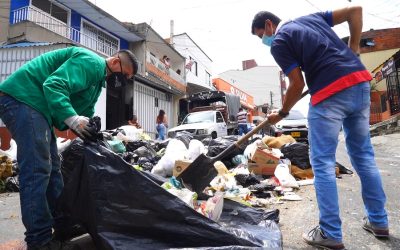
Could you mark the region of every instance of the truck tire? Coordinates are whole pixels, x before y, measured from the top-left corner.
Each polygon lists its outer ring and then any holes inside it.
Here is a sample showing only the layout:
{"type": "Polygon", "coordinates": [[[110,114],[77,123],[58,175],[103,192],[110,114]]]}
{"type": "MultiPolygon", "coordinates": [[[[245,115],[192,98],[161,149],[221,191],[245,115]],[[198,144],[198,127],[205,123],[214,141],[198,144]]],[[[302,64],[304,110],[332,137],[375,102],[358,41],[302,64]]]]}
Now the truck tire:
{"type": "Polygon", "coordinates": [[[217,137],[217,133],[215,131],[211,133],[211,137],[212,139],[216,139],[217,137]]]}

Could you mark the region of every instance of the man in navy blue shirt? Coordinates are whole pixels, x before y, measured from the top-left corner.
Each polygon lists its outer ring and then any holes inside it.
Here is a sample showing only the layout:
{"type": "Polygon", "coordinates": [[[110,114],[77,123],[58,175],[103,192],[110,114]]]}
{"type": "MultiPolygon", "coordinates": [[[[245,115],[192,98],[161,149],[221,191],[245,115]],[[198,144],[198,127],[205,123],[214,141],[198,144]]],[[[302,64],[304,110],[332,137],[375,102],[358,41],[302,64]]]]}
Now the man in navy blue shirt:
{"type": "Polygon", "coordinates": [[[342,241],[341,222],[339,214],[338,197],[335,174],[335,156],[339,132],[342,126],[345,134],[347,148],[353,167],[360,177],[362,188],[362,195],[367,215],[364,219],[363,228],[377,237],[387,238],[389,234],[387,214],[385,208],[386,197],[382,186],[381,177],[375,162],[373,148],[371,144],[369,130],[370,98],[370,84],[371,76],[359,59],[359,46],[362,28],[362,8],[357,6],[336,10],[312,14],[284,22],[274,14],[266,11],[259,12],[254,18],[251,29],[252,34],[261,38],[263,43],[271,48],[271,53],[276,61],[290,81],[282,109],[268,116],[269,120],[273,125],[288,115],[289,111],[300,98],[305,83],[302,72],[304,72],[308,88],[311,95],[308,117],[309,128],[310,158],[315,178],[314,182],[320,214],[319,225],[307,233],[303,235],[303,239],[310,245],[333,249],[345,249],[342,241]],[[330,27],[348,21],[350,33],[349,42],[347,46],[330,27]]]}

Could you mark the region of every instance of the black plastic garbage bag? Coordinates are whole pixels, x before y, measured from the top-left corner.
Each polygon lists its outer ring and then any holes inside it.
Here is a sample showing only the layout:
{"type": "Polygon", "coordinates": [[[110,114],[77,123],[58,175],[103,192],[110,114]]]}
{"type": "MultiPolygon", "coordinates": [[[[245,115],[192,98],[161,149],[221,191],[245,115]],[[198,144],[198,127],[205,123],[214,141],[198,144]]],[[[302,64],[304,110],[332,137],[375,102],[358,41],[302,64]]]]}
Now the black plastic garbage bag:
{"type": "MultiPolygon", "coordinates": [[[[208,145],[208,149],[207,156],[209,156],[213,157],[219,154],[224,150],[237,141],[238,141],[239,137],[238,135],[231,135],[229,136],[219,137],[215,139],[208,140],[204,140],[202,141],[204,145],[208,145]]],[[[232,158],[236,156],[236,155],[243,154],[244,151],[248,144],[247,143],[243,143],[240,147],[241,148],[235,148],[230,154],[220,160],[225,164],[225,166],[229,169],[235,167],[235,165],[232,161],[232,158]]]]}
{"type": "Polygon", "coordinates": [[[290,159],[291,163],[302,169],[306,169],[311,168],[311,166],[309,158],[309,147],[307,144],[295,142],[296,143],[291,143],[283,145],[280,149],[285,158],[290,159]]]}
{"type": "Polygon", "coordinates": [[[183,142],[185,145],[187,149],[189,146],[190,141],[193,139],[193,135],[190,133],[186,131],[179,131],[181,132],[177,132],[175,137],[174,138],[179,140],[183,142]]]}
{"type": "Polygon", "coordinates": [[[148,146],[143,146],[132,152],[135,154],[139,156],[140,157],[145,157],[149,159],[155,158],[157,156],[157,152],[148,146]]]}
{"type": "Polygon", "coordinates": [[[186,205],[183,201],[171,194],[160,186],[165,180],[151,174],[135,170],[119,156],[106,148],[96,145],[79,143],[74,141],[63,153],[62,170],[65,184],[58,206],[62,213],[70,215],[73,220],[84,226],[93,239],[97,249],[149,249],[172,248],[187,248],[200,247],[207,248],[236,249],[254,247],[272,249],[282,249],[281,233],[275,221],[278,216],[277,211],[268,213],[262,210],[250,208],[235,202],[229,201],[225,202],[220,224],[205,217],[186,205]]]}
{"type": "Polygon", "coordinates": [[[137,140],[139,141],[128,142],[126,145],[126,149],[128,152],[132,152],[139,148],[143,146],[147,146],[150,144],[146,141],[142,140],[137,140]]]}

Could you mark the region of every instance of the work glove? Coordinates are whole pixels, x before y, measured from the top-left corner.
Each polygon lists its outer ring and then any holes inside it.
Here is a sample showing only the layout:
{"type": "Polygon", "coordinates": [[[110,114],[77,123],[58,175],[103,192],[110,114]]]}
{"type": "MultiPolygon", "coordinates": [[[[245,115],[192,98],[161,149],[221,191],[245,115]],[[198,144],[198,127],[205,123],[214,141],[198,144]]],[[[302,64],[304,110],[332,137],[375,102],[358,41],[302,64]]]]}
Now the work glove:
{"type": "Polygon", "coordinates": [[[89,123],[89,118],[82,116],[75,115],[68,118],[64,121],[67,126],[80,138],[84,141],[96,141],[97,136],[97,132],[95,128],[89,123]]]}

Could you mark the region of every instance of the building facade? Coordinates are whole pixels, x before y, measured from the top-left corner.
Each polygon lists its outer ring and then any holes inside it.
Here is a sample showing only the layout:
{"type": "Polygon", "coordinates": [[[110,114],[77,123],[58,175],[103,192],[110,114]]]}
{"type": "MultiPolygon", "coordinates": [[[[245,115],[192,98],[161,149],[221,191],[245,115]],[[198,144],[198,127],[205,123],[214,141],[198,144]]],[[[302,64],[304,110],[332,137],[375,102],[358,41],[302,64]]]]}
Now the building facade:
{"type": "MultiPolygon", "coordinates": [[[[0,82],[23,64],[41,53],[62,47],[71,46],[81,46],[92,50],[105,58],[114,54],[121,49],[128,49],[137,55],[139,62],[138,74],[134,82],[129,83],[125,88],[115,88],[109,85],[101,94],[95,108],[95,114],[102,119],[102,129],[112,129],[125,124],[132,114],[136,114],[145,131],[154,137],[155,133],[155,120],[160,109],[165,109],[171,126],[176,123],[177,119],[176,109],[179,98],[185,95],[186,91],[185,75],[175,73],[178,68],[184,73],[185,59],[152,29],[146,24],[138,25],[134,28],[118,20],[103,10],[86,0],[5,0],[2,4],[9,7],[1,10],[2,18],[8,18],[9,22],[5,25],[1,21],[0,41],[2,45],[0,49],[0,82]],[[159,55],[168,54],[172,61],[171,68],[166,69],[165,65],[159,60],[159,55]]],[[[59,132],[59,136],[71,137],[72,133],[67,132],[63,133],[59,132]]]]}
{"type": "Polygon", "coordinates": [[[211,90],[213,89],[212,81],[211,78],[213,74],[212,69],[212,61],[208,55],[201,49],[187,33],[181,33],[183,34],[174,35],[167,40],[186,60],[185,66],[184,70],[186,74],[187,90],[187,94],[190,95],[197,92],[211,90]]]}
{"type": "MultiPolygon", "coordinates": [[[[391,29],[373,30],[362,33],[360,44],[361,53],[360,58],[363,63],[373,76],[371,83],[371,107],[370,124],[373,124],[387,120],[394,116],[399,114],[400,110],[400,102],[399,97],[400,93],[399,66],[400,33],[400,28],[389,28],[391,29]]],[[[348,37],[342,39],[347,43],[348,37]]]]}
{"type": "Polygon", "coordinates": [[[230,70],[219,74],[219,77],[235,86],[236,87],[241,89],[249,94],[254,97],[254,104],[257,106],[261,106],[267,104],[274,107],[281,107],[281,94],[280,71],[277,66],[258,66],[255,64],[244,63],[243,65],[252,65],[252,67],[241,70],[230,70]]]}

